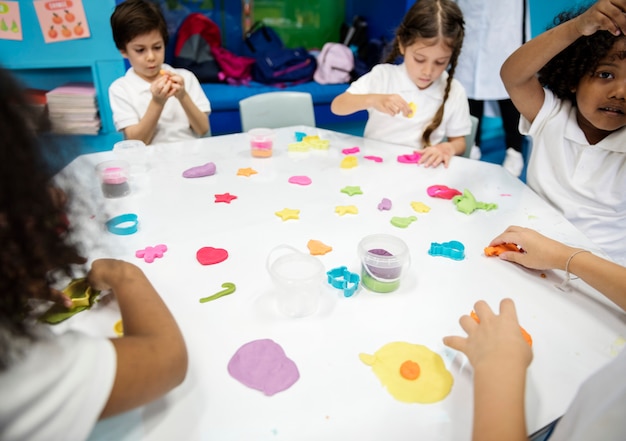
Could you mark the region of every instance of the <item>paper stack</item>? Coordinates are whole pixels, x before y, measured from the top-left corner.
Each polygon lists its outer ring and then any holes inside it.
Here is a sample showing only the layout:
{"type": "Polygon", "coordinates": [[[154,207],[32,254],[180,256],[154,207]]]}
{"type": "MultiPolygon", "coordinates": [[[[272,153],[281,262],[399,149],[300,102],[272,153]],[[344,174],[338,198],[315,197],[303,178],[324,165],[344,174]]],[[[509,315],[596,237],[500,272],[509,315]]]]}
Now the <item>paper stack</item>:
{"type": "Polygon", "coordinates": [[[101,124],[96,97],[95,86],[91,83],[72,82],[58,87],[48,92],[46,95],[49,117],[52,125],[52,131],[56,133],[73,134],[97,134],[101,128],[101,124]]]}

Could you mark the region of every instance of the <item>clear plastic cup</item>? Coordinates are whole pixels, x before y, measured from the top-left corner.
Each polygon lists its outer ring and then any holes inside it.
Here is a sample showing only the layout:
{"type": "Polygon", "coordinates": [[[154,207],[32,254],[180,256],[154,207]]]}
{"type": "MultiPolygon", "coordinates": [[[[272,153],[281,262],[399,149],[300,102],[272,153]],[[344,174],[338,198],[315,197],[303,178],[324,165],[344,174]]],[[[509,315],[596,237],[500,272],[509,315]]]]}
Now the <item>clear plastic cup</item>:
{"type": "Polygon", "coordinates": [[[96,166],[96,170],[100,183],[103,194],[106,198],[119,198],[128,195],[131,191],[128,180],[129,180],[129,172],[130,166],[128,162],[121,160],[111,160],[100,163],[96,166]]]}
{"type": "Polygon", "coordinates": [[[273,149],[274,131],[268,128],[257,128],[247,131],[250,139],[251,156],[255,157],[264,158],[272,156],[273,149]]]}
{"type": "Polygon", "coordinates": [[[361,283],[368,289],[375,292],[384,293],[393,292],[399,288],[403,272],[410,262],[410,256],[408,248],[405,242],[395,236],[384,234],[376,234],[364,237],[358,245],[358,254],[361,261],[361,283]]]}

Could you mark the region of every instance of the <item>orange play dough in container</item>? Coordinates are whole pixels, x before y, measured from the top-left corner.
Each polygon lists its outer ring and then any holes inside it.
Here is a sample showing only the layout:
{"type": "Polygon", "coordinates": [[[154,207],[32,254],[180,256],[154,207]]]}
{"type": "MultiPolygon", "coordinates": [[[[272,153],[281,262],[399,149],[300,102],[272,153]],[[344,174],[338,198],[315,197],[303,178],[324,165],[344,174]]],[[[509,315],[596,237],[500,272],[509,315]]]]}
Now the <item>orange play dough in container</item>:
{"type": "MultiPolygon", "coordinates": [[[[528,345],[532,347],[532,338],[528,332],[522,327],[520,325],[520,330],[524,339],[528,344],[528,345]]],[[[470,316],[478,323],[480,323],[480,320],[477,315],[474,311],[471,311],[470,316]]]]}

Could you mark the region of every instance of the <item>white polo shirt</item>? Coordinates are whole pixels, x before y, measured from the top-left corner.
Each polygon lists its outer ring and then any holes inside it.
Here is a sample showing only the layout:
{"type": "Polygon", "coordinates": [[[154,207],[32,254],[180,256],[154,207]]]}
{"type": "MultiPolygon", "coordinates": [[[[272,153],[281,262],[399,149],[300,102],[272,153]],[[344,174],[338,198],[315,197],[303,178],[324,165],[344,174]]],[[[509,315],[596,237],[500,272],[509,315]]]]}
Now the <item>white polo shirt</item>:
{"type": "Polygon", "coordinates": [[[527,183],[534,191],[560,211],[563,215],[618,263],[626,266],[626,129],[621,129],[611,134],[595,145],[590,145],[576,121],[577,110],[570,101],[557,99],[552,92],[546,89],[544,103],[532,124],[522,117],[519,124],[520,133],[532,136],[533,146],[528,166],[527,183]]]}
{"type": "Polygon", "coordinates": [[[0,389],[2,396],[0,403],[0,440],[11,441],[85,440],[90,435],[109,397],[116,374],[116,353],[111,341],[105,338],[95,338],[71,331],[58,336],[47,336],[33,343],[27,343],[25,356],[20,358],[7,369],[0,371],[0,389]]]}
{"type": "MultiPolygon", "coordinates": [[[[411,146],[417,149],[422,149],[422,134],[431,122],[442,102],[448,76],[446,71],[427,88],[423,90],[419,89],[409,76],[404,63],[399,65],[387,64],[381,64],[374,66],[370,72],[362,76],[350,85],[346,92],[354,94],[398,94],[409,103],[413,102],[416,106],[416,110],[411,118],[399,114],[391,116],[373,109],[368,109],[368,118],[363,137],[381,140],[387,142],[411,146]]],[[[430,139],[432,145],[438,144],[446,137],[456,137],[468,135],[471,129],[471,122],[469,116],[469,106],[463,86],[453,78],[449,95],[444,108],[444,113],[442,121],[438,128],[431,134],[430,139]]]]}
{"type": "MultiPolygon", "coordinates": [[[[150,90],[150,83],[139,77],[131,66],[124,76],[114,81],[109,88],[109,98],[116,130],[121,131],[127,127],[137,124],[144,115],[152,98],[152,94],[150,90]]],[[[155,135],[151,143],[171,142],[198,138],[190,128],[188,117],[178,99],[173,97],[167,100],[157,124],[155,135]]],[[[209,101],[194,74],[186,69],[175,68],[163,63],[163,69],[174,71],[183,78],[187,93],[191,99],[201,111],[208,114],[211,110],[209,101]]]]}

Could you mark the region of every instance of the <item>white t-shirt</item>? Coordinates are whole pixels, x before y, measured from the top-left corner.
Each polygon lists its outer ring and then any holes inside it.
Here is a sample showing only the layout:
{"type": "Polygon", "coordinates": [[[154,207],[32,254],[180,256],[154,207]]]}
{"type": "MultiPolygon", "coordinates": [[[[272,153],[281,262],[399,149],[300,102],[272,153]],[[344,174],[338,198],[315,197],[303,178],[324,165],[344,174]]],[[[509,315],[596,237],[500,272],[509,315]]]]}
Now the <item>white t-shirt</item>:
{"type": "MultiPolygon", "coordinates": [[[[416,110],[412,117],[406,117],[401,114],[391,116],[373,109],[368,109],[368,119],[364,133],[364,137],[397,144],[407,145],[419,149],[423,148],[422,143],[422,134],[431,122],[442,102],[448,76],[446,71],[427,88],[422,90],[410,79],[404,63],[399,65],[387,64],[381,64],[374,66],[370,72],[362,76],[350,85],[346,92],[353,94],[399,94],[406,102],[416,104],[416,110]]],[[[445,105],[443,118],[441,124],[430,136],[431,145],[435,145],[441,142],[446,137],[456,137],[465,136],[471,132],[471,122],[469,116],[469,106],[465,92],[461,84],[453,78],[451,85],[450,93],[445,105]]]]}
{"type": "Polygon", "coordinates": [[[625,377],[626,369],[626,350],[622,350],[618,356],[584,382],[565,414],[557,424],[548,441],[587,441],[591,440],[614,441],[623,441],[626,437],[626,381],[625,377]]]}
{"type": "MultiPolygon", "coordinates": [[[[116,130],[121,131],[127,127],[137,124],[144,115],[151,100],[150,83],[139,77],[131,66],[124,76],[114,81],[109,88],[109,98],[116,130]]],[[[171,142],[198,138],[190,128],[188,117],[178,99],[171,97],[166,103],[159,119],[154,137],[151,143],[171,142]]],[[[211,110],[209,101],[194,74],[186,69],[175,68],[163,63],[162,69],[174,71],[183,78],[187,93],[191,99],[201,111],[208,114],[211,110]]]]}
{"type": "Polygon", "coordinates": [[[6,370],[0,372],[0,439],[4,441],[53,441],[60,440],[75,441],[87,439],[109,398],[116,372],[116,354],[113,344],[107,338],[95,338],[71,331],[59,336],[48,335],[32,344],[24,357],[19,359],[6,370]]]}
{"type": "Polygon", "coordinates": [[[519,126],[520,132],[532,136],[533,144],[527,174],[527,183],[534,191],[560,211],[563,215],[618,263],[626,266],[626,128],[619,129],[595,145],[590,145],[576,121],[577,110],[570,101],[557,99],[552,92],[546,89],[544,103],[532,124],[522,117],[519,126]]]}

